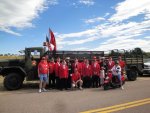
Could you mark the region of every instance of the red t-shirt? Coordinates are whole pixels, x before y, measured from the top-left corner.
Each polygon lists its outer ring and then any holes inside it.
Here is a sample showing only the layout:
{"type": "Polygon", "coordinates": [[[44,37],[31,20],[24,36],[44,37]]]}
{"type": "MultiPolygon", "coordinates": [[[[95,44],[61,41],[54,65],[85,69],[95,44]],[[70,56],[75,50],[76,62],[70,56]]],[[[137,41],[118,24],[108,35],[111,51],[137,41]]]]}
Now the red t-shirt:
{"type": "Polygon", "coordinates": [[[82,75],[82,64],[78,62],[77,64],[73,63],[72,67],[74,71],[75,68],[77,68],[79,73],[82,75]]]}
{"type": "Polygon", "coordinates": [[[122,70],[125,66],[125,62],[121,60],[120,59],[119,64],[122,70]]]}
{"type": "Polygon", "coordinates": [[[48,68],[48,63],[44,61],[42,61],[38,64],[38,68],[39,74],[47,74],[49,70],[48,71],[49,66],[48,68]]]}
{"type": "Polygon", "coordinates": [[[107,75],[109,78],[112,78],[112,73],[110,72],[108,72],[107,75]]]}
{"type": "Polygon", "coordinates": [[[55,63],[53,62],[49,62],[49,72],[50,74],[54,72],[55,70],[54,71],[55,66],[55,63]]]}
{"type": "Polygon", "coordinates": [[[76,82],[78,80],[81,78],[80,73],[73,73],[72,76],[72,81],[76,82]]]}
{"type": "Polygon", "coordinates": [[[58,78],[59,74],[59,70],[60,64],[61,63],[57,62],[55,64],[55,74],[58,78]]]}
{"type": "Polygon", "coordinates": [[[91,65],[87,65],[89,66],[85,65],[83,69],[83,76],[92,76],[92,70],[91,65]]]}
{"type": "Polygon", "coordinates": [[[95,75],[99,76],[100,74],[100,64],[99,66],[98,62],[93,62],[92,65],[92,74],[95,75]]]}
{"type": "Polygon", "coordinates": [[[109,71],[110,70],[111,70],[115,64],[115,62],[113,61],[108,61],[107,63],[109,71]]]}
{"type": "Polygon", "coordinates": [[[63,65],[61,64],[59,68],[59,76],[60,80],[62,78],[68,78],[68,66],[67,65],[63,65]]]}

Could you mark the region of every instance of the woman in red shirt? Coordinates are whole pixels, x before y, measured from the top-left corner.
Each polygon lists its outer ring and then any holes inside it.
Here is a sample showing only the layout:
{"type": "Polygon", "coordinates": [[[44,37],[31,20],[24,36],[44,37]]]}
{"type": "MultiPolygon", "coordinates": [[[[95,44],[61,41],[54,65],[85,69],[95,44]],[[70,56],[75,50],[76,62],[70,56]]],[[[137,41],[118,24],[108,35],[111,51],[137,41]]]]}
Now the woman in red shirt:
{"type": "Polygon", "coordinates": [[[75,68],[77,68],[79,73],[82,75],[82,64],[77,60],[79,59],[75,58],[74,63],[72,65],[73,72],[75,68]]]}
{"type": "Polygon", "coordinates": [[[92,87],[95,88],[96,87],[97,89],[98,86],[100,74],[100,66],[96,58],[96,56],[94,56],[93,59],[94,60],[92,64],[92,87]]]}
{"type": "Polygon", "coordinates": [[[109,70],[113,69],[112,68],[115,64],[114,60],[113,62],[111,55],[108,60],[107,64],[108,68],[107,66],[108,70],[109,70]]]}
{"type": "Polygon", "coordinates": [[[49,64],[48,62],[49,68],[49,86],[50,88],[54,88],[55,86],[55,72],[54,67],[55,69],[55,63],[53,58],[51,58],[49,64]]]}
{"type": "Polygon", "coordinates": [[[60,90],[63,90],[65,88],[67,91],[67,86],[68,72],[68,65],[67,67],[66,62],[63,58],[63,60],[59,68],[59,72],[60,86],[60,90]]]}
{"type": "Polygon", "coordinates": [[[83,68],[83,87],[87,88],[91,87],[91,83],[92,73],[92,69],[90,64],[89,66],[89,60],[86,60],[86,64],[83,68]]]}

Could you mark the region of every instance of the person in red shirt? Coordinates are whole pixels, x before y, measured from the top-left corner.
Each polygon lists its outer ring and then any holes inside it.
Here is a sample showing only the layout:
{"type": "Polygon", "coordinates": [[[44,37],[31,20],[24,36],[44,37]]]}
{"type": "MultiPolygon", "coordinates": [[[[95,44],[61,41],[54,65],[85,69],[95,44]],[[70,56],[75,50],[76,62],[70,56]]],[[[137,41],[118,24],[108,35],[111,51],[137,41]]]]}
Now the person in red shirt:
{"type": "Polygon", "coordinates": [[[69,88],[71,88],[71,82],[72,84],[71,77],[72,76],[70,76],[72,72],[72,65],[70,61],[70,57],[66,57],[66,63],[68,67],[68,73],[69,71],[68,75],[67,86],[69,88]]]}
{"type": "Polygon", "coordinates": [[[90,63],[89,65],[89,60],[86,60],[86,64],[83,68],[83,87],[87,88],[91,87],[91,83],[92,73],[92,69],[90,63]]]}
{"type": "Polygon", "coordinates": [[[55,72],[55,76],[56,84],[56,88],[59,89],[60,87],[59,83],[60,81],[59,76],[59,72],[60,62],[60,58],[58,56],[57,61],[55,64],[55,69],[54,67],[55,72]]]}
{"type": "Polygon", "coordinates": [[[64,58],[59,68],[59,72],[60,86],[60,90],[63,90],[65,87],[66,91],[68,89],[67,86],[68,72],[68,65],[67,67],[66,62],[64,58]]]}
{"type": "Polygon", "coordinates": [[[45,91],[47,90],[45,88],[48,81],[48,77],[49,69],[47,61],[45,57],[42,57],[42,59],[38,65],[38,76],[40,79],[39,89],[39,93],[43,92],[42,91],[42,90],[45,91]]]}
{"type": "Polygon", "coordinates": [[[82,75],[82,67],[81,62],[80,64],[77,58],[75,58],[75,60],[73,64],[72,65],[72,70],[74,71],[75,68],[77,68],[79,73],[82,75]]]}
{"type": "Polygon", "coordinates": [[[83,75],[83,66],[84,68],[86,64],[86,60],[88,60],[84,57],[83,56],[83,61],[81,62],[82,70],[81,79],[83,75]]]}
{"type": "Polygon", "coordinates": [[[107,75],[110,79],[112,79],[112,75],[113,77],[111,70],[108,70],[107,75]]]}
{"type": "Polygon", "coordinates": [[[107,65],[108,70],[111,70],[112,68],[115,64],[114,60],[113,62],[111,55],[108,60],[107,65]]]}
{"type": "Polygon", "coordinates": [[[122,75],[125,71],[125,62],[123,61],[121,56],[118,57],[119,64],[121,68],[121,73],[122,75]]]}
{"type": "Polygon", "coordinates": [[[49,64],[48,62],[49,66],[49,86],[50,88],[54,88],[55,86],[55,68],[54,70],[55,66],[55,63],[53,58],[51,58],[49,64]]]}
{"type": "Polygon", "coordinates": [[[98,87],[99,80],[100,74],[100,66],[96,58],[96,56],[94,56],[93,59],[94,60],[91,67],[92,67],[92,85],[93,89],[94,87],[98,87]]]}
{"type": "Polygon", "coordinates": [[[83,80],[82,82],[81,77],[80,73],[79,73],[77,68],[75,68],[74,73],[71,74],[72,80],[72,88],[79,87],[79,89],[82,89],[83,80]]]}

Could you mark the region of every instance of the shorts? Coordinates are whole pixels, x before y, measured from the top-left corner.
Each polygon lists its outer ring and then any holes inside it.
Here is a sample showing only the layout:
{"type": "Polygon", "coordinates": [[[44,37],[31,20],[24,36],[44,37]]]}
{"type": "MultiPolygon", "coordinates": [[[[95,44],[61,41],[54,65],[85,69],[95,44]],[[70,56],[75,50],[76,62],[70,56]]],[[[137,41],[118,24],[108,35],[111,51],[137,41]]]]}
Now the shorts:
{"type": "Polygon", "coordinates": [[[43,81],[48,83],[48,78],[47,74],[40,74],[40,81],[42,81],[43,83],[43,81]]]}

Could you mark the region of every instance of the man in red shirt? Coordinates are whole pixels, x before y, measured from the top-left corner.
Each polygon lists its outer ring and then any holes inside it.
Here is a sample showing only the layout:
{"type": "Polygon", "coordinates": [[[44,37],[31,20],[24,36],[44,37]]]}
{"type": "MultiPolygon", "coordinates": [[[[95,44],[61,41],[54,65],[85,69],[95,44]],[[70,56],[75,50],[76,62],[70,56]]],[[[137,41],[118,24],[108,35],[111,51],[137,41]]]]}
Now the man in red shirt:
{"type": "Polygon", "coordinates": [[[43,92],[42,91],[42,90],[45,91],[47,90],[45,88],[48,81],[48,77],[49,69],[47,61],[45,57],[42,57],[42,59],[38,65],[38,76],[40,79],[39,89],[39,93],[43,92]]]}
{"type": "Polygon", "coordinates": [[[76,67],[73,74],[71,74],[72,78],[72,88],[78,87],[79,86],[80,91],[82,88],[83,80],[82,82],[81,77],[80,73],[79,73],[77,68],[76,67]]]}
{"type": "Polygon", "coordinates": [[[59,72],[60,62],[60,58],[58,56],[57,61],[55,64],[55,74],[56,84],[56,88],[59,89],[60,87],[59,83],[60,81],[59,76],[59,72]]]}
{"type": "Polygon", "coordinates": [[[54,88],[55,86],[55,68],[54,70],[55,66],[55,63],[53,58],[51,58],[49,64],[48,62],[49,66],[49,86],[50,88],[54,88]]]}
{"type": "Polygon", "coordinates": [[[83,68],[83,87],[87,88],[91,87],[91,83],[92,73],[92,69],[90,63],[89,65],[89,60],[86,60],[86,64],[83,68]]]}
{"type": "Polygon", "coordinates": [[[60,90],[63,90],[65,88],[67,91],[67,86],[68,72],[68,65],[67,67],[65,59],[63,59],[61,64],[59,68],[59,72],[60,86],[60,90]]]}
{"type": "Polygon", "coordinates": [[[91,67],[92,67],[92,85],[93,89],[94,87],[98,87],[99,80],[100,74],[100,66],[96,58],[96,56],[94,56],[93,59],[94,60],[91,67]]]}

